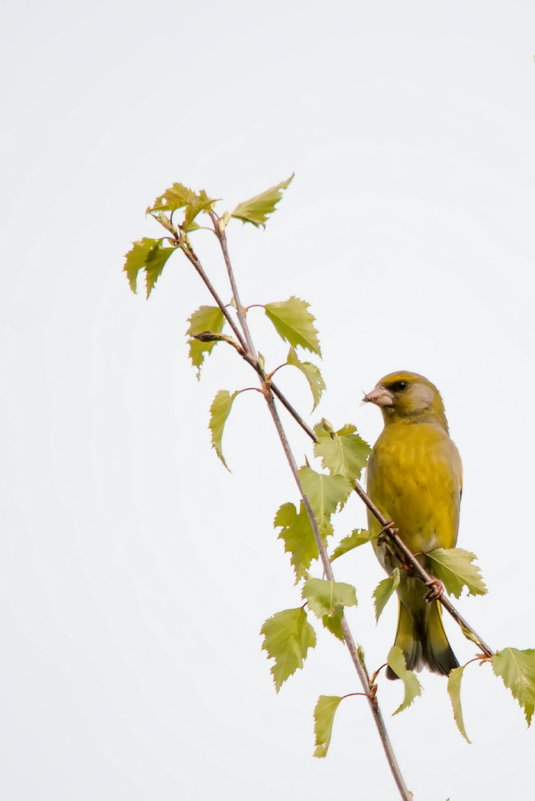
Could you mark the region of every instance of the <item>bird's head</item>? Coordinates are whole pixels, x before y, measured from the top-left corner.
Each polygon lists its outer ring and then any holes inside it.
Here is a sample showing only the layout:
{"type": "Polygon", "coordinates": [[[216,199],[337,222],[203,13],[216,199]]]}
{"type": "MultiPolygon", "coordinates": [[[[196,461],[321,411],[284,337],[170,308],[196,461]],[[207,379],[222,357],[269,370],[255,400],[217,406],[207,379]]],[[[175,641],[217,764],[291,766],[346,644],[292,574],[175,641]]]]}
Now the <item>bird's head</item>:
{"type": "Polygon", "coordinates": [[[448,426],[443,402],[440,393],[435,385],[423,376],[409,371],[398,371],[387,375],[381,379],[373,390],[364,397],[363,401],[373,403],[381,409],[385,424],[402,421],[411,422],[429,422],[440,423],[448,432],[448,426]]]}

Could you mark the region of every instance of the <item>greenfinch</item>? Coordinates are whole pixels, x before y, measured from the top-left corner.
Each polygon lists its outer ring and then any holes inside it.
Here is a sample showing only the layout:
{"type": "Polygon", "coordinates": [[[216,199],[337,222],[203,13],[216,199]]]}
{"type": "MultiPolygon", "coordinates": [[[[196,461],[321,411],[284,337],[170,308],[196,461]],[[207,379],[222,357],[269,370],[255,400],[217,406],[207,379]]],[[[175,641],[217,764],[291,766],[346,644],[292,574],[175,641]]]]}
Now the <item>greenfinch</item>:
{"type": "MultiPolygon", "coordinates": [[[[379,406],[383,416],[384,428],[372,450],[367,467],[367,490],[372,500],[388,520],[392,520],[400,537],[413,553],[417,554],[425,568],[425,554],[433,549],[456,547],[462,484],[462,465],[459,453],[450,436],[443,402],[437,387],[423,376],[407,371],[399,371],[385,376],[363,400],[379,406]]],[[[459,664],[445,634],[438,600],[426,600],[429,588],[403,568],[398,589],[399,613],[395,644],[404,652],[407,668],[418,671],[424,666],[438,674],[446,675],[459,664]]],[[[389,574],[399,562],[384,544],[375,544],[374,548],[378,559],[389,574]]],[[[378,535],[382,525],[369,513],[369,532],[378,535]]],[[[389,667],[386,673],[390,679],[398,678],[389,667]]]]}

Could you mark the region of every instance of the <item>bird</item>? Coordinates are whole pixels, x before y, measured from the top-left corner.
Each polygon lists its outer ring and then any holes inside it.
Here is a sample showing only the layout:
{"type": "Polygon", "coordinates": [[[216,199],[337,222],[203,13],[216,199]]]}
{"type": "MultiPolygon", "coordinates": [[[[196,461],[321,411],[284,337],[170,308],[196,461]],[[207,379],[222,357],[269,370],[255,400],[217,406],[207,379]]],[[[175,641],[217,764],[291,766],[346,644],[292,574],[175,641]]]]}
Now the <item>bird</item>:
{"type": "MultiPolygon", "coordinates": [[[[374,503],[395,528],[401,539],[426,568],[425,554],[437,548],[454,548],[457,541],[462,485],[462,463],[458,450],[450,436],[443,400],[436,386],[421,374],[402,370],[385,375],[363,400],[379,407],[383,415],[384,427],[371,452],[367,467],[367,492],[374,503]]],[[[436,578],[432,592],[407,569],[401,569],[397,591],[399,608],[395,644],[403,650],[407,669],[419,671],[424,667],[437,674],[446,675],[459,664],[447,638],[442,621],[441,606],[437,598],[444,588],[436,578]]],[[[378,520],[368,511],[369,528],[375,552],[384,569],[390,574],[401,562],[377,538],[383,528],[378,520]]],[[[389,666],[386,675],[391,679],[399,678],[389,666]]]]}

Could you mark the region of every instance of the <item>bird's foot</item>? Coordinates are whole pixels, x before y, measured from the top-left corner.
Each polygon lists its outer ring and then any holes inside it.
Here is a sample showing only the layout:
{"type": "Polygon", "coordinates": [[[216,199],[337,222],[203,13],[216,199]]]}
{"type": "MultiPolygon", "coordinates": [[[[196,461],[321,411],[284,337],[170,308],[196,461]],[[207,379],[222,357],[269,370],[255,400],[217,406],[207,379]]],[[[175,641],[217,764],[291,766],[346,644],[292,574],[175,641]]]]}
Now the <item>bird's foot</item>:
{"type": "Polygon", "coordinates": [[[425,596],[425,601],[430,602],[437,600],[441,598],[445,591],[444,585],[442,581],[436,578],[432,578],[430,581],[426,582],[426,586],[430,587],[429,592],[425,596]]]}
{"type": "Polygon", "coordinates": [[[377,544],[383,544],[387,538],[384,536],[387,532],[398,535],[398,528],[395,527],[394,521],[391,520],[385,524],[379,533],[377,540],[377,544]]]}

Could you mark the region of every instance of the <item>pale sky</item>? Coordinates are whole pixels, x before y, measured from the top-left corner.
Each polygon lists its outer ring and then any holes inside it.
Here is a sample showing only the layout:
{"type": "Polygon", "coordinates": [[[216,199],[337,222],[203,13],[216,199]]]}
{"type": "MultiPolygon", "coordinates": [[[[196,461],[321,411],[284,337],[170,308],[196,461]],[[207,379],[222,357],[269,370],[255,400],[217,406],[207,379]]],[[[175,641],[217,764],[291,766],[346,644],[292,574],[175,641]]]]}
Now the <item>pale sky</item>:
{"type": "MultiPolygon", "coordinates": [[[[296,177],[265,231],[231,223],[230,244],[244,303],[265,303],[297,295],[309,301],[319,327],[328,391],[315,414],[301,376],[281,375],[279,384],[312,424],[324,415],[337,427],[350,422],[372,443],[382,427],[378,410],[359,403],[381,375],[401,367],[425,374],[439,386],[466,470],[459,545],[477,553],[490,594],[457,602],[461,611],[492,647],[535,647],[532,588],[535,553],[529,500],[533,495],[533,186],[535,10],[530,2],[272,2],[264,5],[242,2],[4,2],[0,10],[4,122],[2,127],[4,280],[1,298],[2,554],[0,558],[2,797],[11,801],[179,800],[323,801],[335,797],[388,801],[398,797],[365,703],[353,697],[340,705],[328,759],[313,759],[312,710],[319,694],[340,695],[359,689],[346,650],[323,631],[303,670],[275,694],[258,632],[264,620],[276,611],[301,604],[288,561],[271,523],[279,505],[297,496],[260,396],[250,392],[239,398],[224,436],[228,474],[210,449],[207,412],[216,390],[250,386],[255,380],[228,352],[215,350],[199,384],[186,356],[185,319],[208,298],[188,264],[174,255],[148,303],[131,293],[120,268],[132,240],[159,234],[143,211],[174,180],[223,198],[222,211],[295,173],[296,177]]],[[[424,693],[406,713],[390,716],[401,700],[399,683],[380,682],[379,697],[405,778],[417,801],[498,800],[531,787],[534,738],[518,706],[486,665],[466,670],[462,701],[470,746],[455,728],[443,679],[421,673],[424,693]]],[[[381,664],[393,641],[396,609],[392,600],[376,628],[370,594],[383,575],[372,554],[361,549],[335,564],[337,579],[355,584],[360,605],[347,616],[372,670],[381,664]]],[[[286,352],[259,311],[250,317],[259,348],[274,367],[286,352]]],[[[197,248],[224,295],[224,273],[208,235],[198,234],[197,248]]],[[[356,497],[340,517],[338,538],[365,521],[356,497]]],[[[458,658],[465,663],[475,652],[451,622],[445,621],[458,658]]],[[[311,448],[290,420],[287,427],[300,464],[311,448]]]]}

